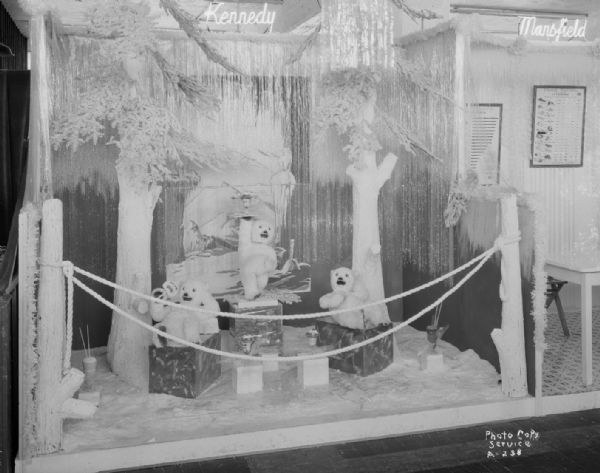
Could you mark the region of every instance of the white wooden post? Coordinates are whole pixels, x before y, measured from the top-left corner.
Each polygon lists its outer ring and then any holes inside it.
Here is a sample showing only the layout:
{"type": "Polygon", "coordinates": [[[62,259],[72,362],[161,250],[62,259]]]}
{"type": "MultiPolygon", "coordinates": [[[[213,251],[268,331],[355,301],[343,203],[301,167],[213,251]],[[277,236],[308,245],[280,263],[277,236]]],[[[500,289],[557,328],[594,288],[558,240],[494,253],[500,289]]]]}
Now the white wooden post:
{"type": "Polygon", "coordinates": [[[28,458],[34,454],[36,413],[35,403],[36,375],[38,358],[34,343],[36,339],[37,301],[36,296],[37,292],[36,285],[39,266],[40,225],[41,215],[38,209],[30,203],[23,207],[19,215],[19,249],[18,256],[19,270],[18,275],[19,279],[18,292],[19,322],[18,326],[19,340],[19,451],[19,458],[28,458]]]}
{"type": "Polygon", "coordinates": [[[40,257],[40,274],[38,316],[38,348],[39,358],[38,362],[39,378],[37,392],[37,411],[36,428],[38,453],[50,453],[58,451],[61,445],[63,419],[72,417],[83,418],[92,416],[96,409],[93,404],[71,398],[84,381],[84,374],[79,370],[71,368],[68,372],[63,373],[63,359],[65,339],[65,297],[64,278],[62,269],[63,253],[63,214],[61,201],[56,199],[44,201],[42,212],[42,227],[40,257]]]}
{"type": "Polygon", "coordinates": [[[501,237],[506,242],[501,249],[501,282],[499,291],[502,302],[502,320],[501,329],[494,329],[491,334],[499,355],[502,383],[502,392],[509,397],[521,397],[527,395],[527,376],[525,356],[524,328],[520,261],[518,238],[520,234],[518,222],[518,208],[515,194],[501,198],[501,237]]]}

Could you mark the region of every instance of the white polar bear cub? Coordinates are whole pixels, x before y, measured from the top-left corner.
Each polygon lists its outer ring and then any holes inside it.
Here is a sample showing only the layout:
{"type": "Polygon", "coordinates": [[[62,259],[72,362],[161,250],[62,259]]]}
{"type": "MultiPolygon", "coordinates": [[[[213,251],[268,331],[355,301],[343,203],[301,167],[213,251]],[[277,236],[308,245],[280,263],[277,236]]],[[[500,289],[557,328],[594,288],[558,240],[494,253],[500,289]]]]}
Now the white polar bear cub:
{"type": "MultiPolygon", "coordinates": [[[[320,307],[324,309],[349,309],[366,303],[368,299],[368,291],[362,282],[358,280],[351,269],[345,267],[341,267],[331,271],[330,277],[330,281],[333,291],[321,297],[319,301],[320,307]]],[[[358,310],[330,316],[334,321],[340,325],[350,328],[357,329],[363,329],[365,324],[362,310],[358,310]]]]}
{"type": "Polygon", "coordinates": [[[268,282],[269,277],[275,270],[277,266],[277,257],[274,249],[272,246],[275,235],[275,228],[273,224],[264,220],[252,220],[251,218],[245,217],[240,220],[238,251],[239,256],[240,272],[241,281],[244,289],[244,297],[249,300],[253,300],[262,293],[268,282]]]}
{"type": "MultiPolygon", "coordinates": [[[[197,344],[200,340],[200,334],[207,334],[219,332],[218,321],[215,315],[208,314],[181,309],[173,309],[165,315],[161,314],[162,318],[155,327],[170,334],[187,341],[197,344]]],[[[204,282],[197,280],[188,280],[182,285],[180,293],[181,297],[181,304],[187,306],[200,308],[215,312],[219,312],[219,304],[210,293],[207,286],[204,282]]],[[[158,335],[154,333],[153,342],[155,346],[160,347],[161,343],[158,335]]],[[[169,340],[168,339],[167,346],[183,346],[179,343],[169,340]]]]}

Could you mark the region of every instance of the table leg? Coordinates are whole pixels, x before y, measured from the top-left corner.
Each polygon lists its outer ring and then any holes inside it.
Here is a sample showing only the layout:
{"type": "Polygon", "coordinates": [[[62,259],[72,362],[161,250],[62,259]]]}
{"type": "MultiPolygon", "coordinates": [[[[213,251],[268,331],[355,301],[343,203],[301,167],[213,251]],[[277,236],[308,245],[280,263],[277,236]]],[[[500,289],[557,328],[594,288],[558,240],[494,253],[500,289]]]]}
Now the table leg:
{"type": "Polygon", "coordinates": [[[581,288],[581,312],[582,356],[583,378],[584,384],[587,386],[592,384],[592,288],[586,276],[584,275],[581,288]]]}

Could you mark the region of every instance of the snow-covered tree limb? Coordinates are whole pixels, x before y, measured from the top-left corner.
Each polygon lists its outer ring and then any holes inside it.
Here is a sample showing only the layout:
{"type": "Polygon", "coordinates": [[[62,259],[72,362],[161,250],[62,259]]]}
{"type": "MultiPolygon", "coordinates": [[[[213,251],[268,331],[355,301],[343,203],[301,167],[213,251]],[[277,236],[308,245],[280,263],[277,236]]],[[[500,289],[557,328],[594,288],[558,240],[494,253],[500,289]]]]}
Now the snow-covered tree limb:
{"type": "Polygon", "coordinates": [[[180,27],[186,34],[191,39],[201,48],[206,55],[208,59],[220,65],[229,71],[241,75],[245,73],[232,64],[209,43],[203,32],[196,27],[194,17],[182,9],[175,0],[160,0],[161,7],[171,15],[176,20],[180,27]]]}
{"type": "Polygon", "coordinates": [[[407,4],[405,0],[390,0],[394,5],[406,14],[414,21],[421,20],[421,19],[428,20],[438,19],[442,18],[439,14],[427,9],[418,9],[411,7],[407,4]]]}

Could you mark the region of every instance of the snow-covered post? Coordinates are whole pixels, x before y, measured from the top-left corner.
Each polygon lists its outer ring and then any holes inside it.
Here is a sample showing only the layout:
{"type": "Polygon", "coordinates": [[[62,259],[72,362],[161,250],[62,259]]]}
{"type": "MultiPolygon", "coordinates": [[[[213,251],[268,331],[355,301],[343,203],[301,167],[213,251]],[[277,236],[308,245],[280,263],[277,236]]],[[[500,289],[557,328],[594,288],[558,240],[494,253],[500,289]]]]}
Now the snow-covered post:
{"type": "Polygon", "coordinates": [[[19,317],[18,329],[19,343],[19,428],[20,432],[19,443],[19,458],[30,458],[35,452],[36,394],[38,357],[35,342],[37,338],[38,303],[36,285],[39,267],[40,233],[41,212],[33,204],[29,203],[24,205],[19,214],[18,271],[19,283],[18,287],[19,297],[18,305],[19,317]]]}
{"type": "Polygon", "coordinates": [[[524,328],[519,247],[519,240],[520,234],[518,220],[518,208],[515,194],[501,198],[501,281],[499,293],[502,304],[502,320],[501,329],[494,329],[491,334],[499,355],[502,384],[502,392],[509,397],[521,397],[527,395],[527,375],[525,355],[524,328]]]}
{"type": "MultiPolygon", "coordinates": [[[[381,188],[390,177],[398,158],[393,154],[389,153],[378,167],[375,151],[363,149],[359,158],[347,168],[347,173],[351,179],[353,184],[353,271],[360,276],[368,291],[370,300],[382,300],[385,296],[384,292],[378,212],[378,199],[381,188]]],[[[390,322],[386,305],[382,304],[365,310],[366,319],[373,325],[377,325],[390,322]]],[[[376,99],[376,94],[374,90],[365,103],[363,126],[367,135],[371,135],[370,126],[374,118],[374,111],[376,99]]]]}
{"type": "Polygon", "coordinates": [[[63,358],[66,339],[64,275],[62,270],[63,250],[63,213],[61,200],[53,199],[44,202],[42,212],[42,227],[40,257],[41,261],[39,291],[38,349],[39,355],[38,366],[39,378],[37,392],[37,402],[36,435],[38,453],[50,453],[60,450],[62,435],[62,422],[64,418],[84,418],[92,416],[96,409],[93,404],[71,398],[84,381],[84,374],[73,367],[63,374],[63,358]]]}

